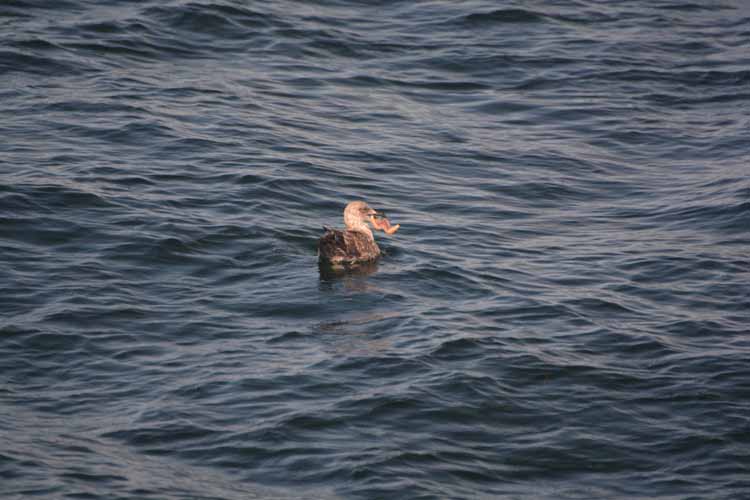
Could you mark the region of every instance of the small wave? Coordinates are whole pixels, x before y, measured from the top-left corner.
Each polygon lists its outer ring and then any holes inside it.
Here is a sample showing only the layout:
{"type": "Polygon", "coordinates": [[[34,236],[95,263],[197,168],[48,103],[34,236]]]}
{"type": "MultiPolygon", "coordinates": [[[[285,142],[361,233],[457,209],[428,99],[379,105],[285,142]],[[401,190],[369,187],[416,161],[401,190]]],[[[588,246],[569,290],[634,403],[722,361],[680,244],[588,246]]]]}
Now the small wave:
{"type": "Polygon", "coordinates": [[[623,70],[609,71],[590,75],[591,79],[619,82],[625,81],[632,82],[664,82],[682,84],[694,87],[705,87],[709,88],[725,86],[730,87],[740,87],[746,85],[750,82],[750,70],[727,70],[723,71],[715,70],[688,70],[684,71],[674,70],[627,69],[623,70]]]}
{"type": "Polygon", "coordinates": [[[244,7],[215,3],[203,4],[190,3],[177,6],[167,6],[149,7],[143,10],[142,14],[145,18],[155,20],[164,24],[169,28],[189,33],[194,36],[201,35],[208,35],[221,38],[245,38],[253,35],[260,29],[283,25],[278,19],[269,14],[260,12],[244,7]]]}
{"type": "MultiPolygon", "coordinates": [[[[58,185],[46,183],[42,184],[17,184],[6,188],[6,195],[0,198],[0,202],[5,201],[9,203],[4,208],[8,210],[13,210],[19,213],[31,211],[39,211],[51,213],[56,213],[63,209],[93,209],[113,207],[117,204],[103,194],[92,191],[84,185],[68,180],[62,180],[63,184],[58,185]]],[[[0,186],[0,195],[4,187],[0,186]]]]}
{"type": "Polygon", "coordinates": [[[613,300],[607,300],[600,298],[581,298],[565,301],[564,303],[573,309],[579,311],[584,317],[593,316],[599,316],[603,314],[607,316],[614,315],[629,315],[638,316],[642,313],[626,306],[613,300]]]}
{"type": "Polygon", "coordinates": [[[138,427],[121,430],[109,431],[103,434],[102,437],[115,440],[121,441],[133,446],[146,447],[155,451],[162,447],[175,443],[188,443],[202,440],[206,438],[220,434],[214,430],[193,424],[186,424],[172,423],[153,427],[138,427]]]}
{"type": "Polygon", "coordinates": [[[464,22],[472,26],[481,25],[486,25],[512,23],[537,23],[545,21],[547,18],[542,14],[530,10],[509,8],[507,9],[500,9],[482,13],[472,13],[462,18],[464,22]]]}
{"type": "Polygon", "coordinates": [[[654,5],[653,8],[663,10],[692,12],[699,11],[731,10],[733,7],[729,5],[718,4],[710,5],[699,4],[697,3],[683,2],[681,3],[676,3],[660,5],[654,5]]]}
{"type": "Polygon", "coordinates": [[[745,232],[750,225],[750,201],[738,201],[732,204],[726,203],[720,205],[708,204],[703,204],[686,206],[670,207],[650,213],[646,216],[655,221],[666,223],[675,228],[699,228],[736,234],[745,232]]]}
{"type": "Polygon", "coordinates": [[[532,200],[536,206],[547,206],[564,202],[571,202],[589,200],[593,199],[604,194],[599,191],[593,191],[588,189],[584,189],[575,186],[575,182],[561,180],[557,182],[529,182],[518,184],[501,185],[488,183],[483,189],[494,194],[504,195],[503,198],[514,198],[526,202],[532,200]]]}
{"type": "Polygon", "coordinates": [[[16,51],[5,50],[0,52],[0,75],[11,73],[24,73],[34,75],[42,75],[46,77],[52,75],[56,77],[63,76],[69,76],[80,75],[93,68],[81,62],[73,62],[57,58],[39,55],[34,55],[16,51]]]}

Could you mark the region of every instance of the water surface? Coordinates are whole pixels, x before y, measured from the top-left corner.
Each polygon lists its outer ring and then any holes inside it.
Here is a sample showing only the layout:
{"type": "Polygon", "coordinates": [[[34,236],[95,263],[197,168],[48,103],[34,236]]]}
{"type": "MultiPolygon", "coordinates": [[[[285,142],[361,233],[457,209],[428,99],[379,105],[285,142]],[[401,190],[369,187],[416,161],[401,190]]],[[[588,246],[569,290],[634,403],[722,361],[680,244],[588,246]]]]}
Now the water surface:
{"type": "Polygon", "coordinates": [[[0,5],[0,473],[3,498],[239,499],[254,498],[746,498],[750,493],[750,177],[747,132],[750,127],[750,10],[746,2],[618,1],[308,2],[14,0],[0,5]],[[347,200],[364,199],[403,226],[396,235],[378,237],[385,255],[376,265],[341,275],[319,271],[315,246],[323,225],[338,226],[347,200]]]}

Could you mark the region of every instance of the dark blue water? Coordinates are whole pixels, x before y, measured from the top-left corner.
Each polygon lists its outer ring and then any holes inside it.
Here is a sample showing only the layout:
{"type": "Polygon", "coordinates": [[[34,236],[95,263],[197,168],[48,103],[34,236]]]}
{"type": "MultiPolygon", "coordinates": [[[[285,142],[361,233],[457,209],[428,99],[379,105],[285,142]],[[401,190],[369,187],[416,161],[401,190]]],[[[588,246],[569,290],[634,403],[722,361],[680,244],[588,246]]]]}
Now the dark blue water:
{"type": "Polygon", "coordinates": [[[750,3],[743,1],[437,1],[319,2],[10,0],[0,7],[0,498],[60,499],[434,498],[649,499],[750,498],[750,3]],[[343,206],[362,198],[403,226],[396,235],[377,238],[385,254],[377,265],[342,274],[318,270],[315,245],[324,225],[341,227],[343,206]]]}

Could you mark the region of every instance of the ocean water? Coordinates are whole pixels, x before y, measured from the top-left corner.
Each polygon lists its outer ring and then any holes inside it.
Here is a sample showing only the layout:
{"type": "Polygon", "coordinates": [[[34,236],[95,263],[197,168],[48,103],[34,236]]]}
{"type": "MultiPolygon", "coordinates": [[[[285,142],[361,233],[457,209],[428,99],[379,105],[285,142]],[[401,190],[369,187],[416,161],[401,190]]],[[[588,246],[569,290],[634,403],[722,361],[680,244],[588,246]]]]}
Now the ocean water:
{"type": "Polygon", "coordinates": [[[539,1],[159,1],[7,0],[0,3],[0,493],[2,499],[339,499],[600,499],[750,499],[750,3],[743,0],[539,1]],[[385,255],[374,265],[339,274],[318,267],[315,246],[324,226],[341,226],[345,203],[363,199],[402,225],[398,234],[377,236],[385,255]]]}

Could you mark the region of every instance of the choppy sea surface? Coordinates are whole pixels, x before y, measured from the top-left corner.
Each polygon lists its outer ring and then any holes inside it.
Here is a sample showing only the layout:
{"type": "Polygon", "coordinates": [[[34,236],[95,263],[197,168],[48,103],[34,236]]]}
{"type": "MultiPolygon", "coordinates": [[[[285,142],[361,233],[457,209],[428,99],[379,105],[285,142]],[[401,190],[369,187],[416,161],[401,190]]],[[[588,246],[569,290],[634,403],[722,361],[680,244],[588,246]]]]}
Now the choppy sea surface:
{"type": "Polygon", "coordinates": [[[4,499],[567,498],[750,499],[750,3],[743,0],[573,1],[157,1],[5,0],[0,5],[0,495],[4,499]],[[377,264],[340,274],[318,267],[315,246],[324,226],[341,226],[344,204],[359,198],[386,212],[401,231],[377,237],[385,254],[377,264]]]}

